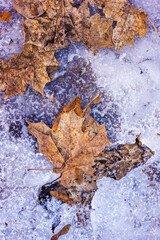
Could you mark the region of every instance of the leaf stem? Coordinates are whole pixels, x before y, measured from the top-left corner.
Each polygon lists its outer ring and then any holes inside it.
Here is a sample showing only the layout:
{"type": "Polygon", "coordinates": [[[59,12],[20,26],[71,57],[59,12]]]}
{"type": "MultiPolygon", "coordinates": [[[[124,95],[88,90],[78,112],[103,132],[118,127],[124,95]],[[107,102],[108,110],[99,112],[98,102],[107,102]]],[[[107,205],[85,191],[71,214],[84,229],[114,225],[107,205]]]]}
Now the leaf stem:
{"type": "Polygon", "coordinates": [[[146,16],[147,18],[157,33],[158,33],[158,31],[154,24],[148,16],[147,14],[146,16]]]}
{"type": "Polygon", "coordinates": [[[43,186],[52,184],[54,182],[61,178],[61,175],[55,179],[51,182],[44,184],[43,186]]]}

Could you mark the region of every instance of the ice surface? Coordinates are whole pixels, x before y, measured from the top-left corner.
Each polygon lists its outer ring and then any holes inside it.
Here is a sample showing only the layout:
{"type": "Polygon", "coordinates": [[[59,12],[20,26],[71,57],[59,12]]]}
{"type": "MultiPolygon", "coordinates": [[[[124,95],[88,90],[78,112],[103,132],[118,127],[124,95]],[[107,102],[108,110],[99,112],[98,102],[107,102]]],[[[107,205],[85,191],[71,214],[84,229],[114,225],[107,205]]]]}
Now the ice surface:
{"type": "MultiPolygon", "coordinates": [[[[83,44],[73,44],[69,49],[65,49],[56,53],[57,58],[63,62],[59,72],[54,77],[58,78],[45,86],[46,97],[43,97],[29,86],[23,96],[17,96],[4,100],[4,93],[0,94],[0,203],[0,239],[5,240],[49,240],[53,234],[53,229],[56,233],[66,224],[72,223],[72,225],[67,235],[61,236],[62,240],[90,239],[99,240],[147,240],[160,240],[160,189],[159,185],[160,179],[160,136],[156,135],[160,132],[160,111],[159,107],[160,97],[160,38],[150,25],[149,34],[141,39],[136,38],[133,50],[128,45],[125,49],[115,53],[113,49],[107,50],[100,50],[96,56],[85,48],[83,44]],[[44,121],[50,128],[58,113],[78,94],[82,99],[83,106],[100,92],[102,92],[102,101],[91,109],[92,116],[100,123],[105,123],[109,138],[113,143],[133,143],[137,134],[141,134],[140,138],[142,142],[155,151],[155,155],[149,159],[145,165],[133,170],[119,181],[107,178],[100,179],[97,183],[98,189],[93,199],[92,209],[85,208],[79,209],[75,206],[70,207],[54,198],[48,200],[43,204],[38,198],[42,185],[58,177],[50,171],[26,171],[30,168],[52,168],[52,164],[38,151],[36,138],[28,134],[28,127],[26,120],[37,122],[44,121]],[[50,103],[49,96],[53,93],[55,98],[50,103]]],[[[22,52],[23,34],[22,28],[23,18],[12,9],[12,1],[4,1],[0,2],[1,10],[12,11],[12,19],[7,23],[0,22],[1,30],[7,28],[6,32],[2,35],[0,41],[1,59],[7,59],[14,53],[22,52]],[[9,39],[15,40],[8,47],[9,39]]],[[[131,0],[138,7],[144,7],[153,22],[160,28],[160,4],[159,0],[152,1],[148,0],[131,0]]]]}
{"type": "Polygon", "coordinates": [[[13,0],[2,0],[4,1],[0,1],[0,11],[2,12],[6,11],[11,12],[11,19],[7,22],[0,20],[0,61],[4,59],[5,60],[6,60],[11,57],[15,54],[17,53],[21,53],[22,49],[22,45],[24,40],[24,36],[23,29],[24,18],[14,10],[12,4],[13,4],[13,0]]]}
{"type": "Polygon", "coordinates": [[[160,197],[159,188],[158,184],[154,187],[149,186],[149,182],[145,173],[144,175],[141,168],[140,168],[135,170],[130,173],[125,177],[118,182],[113,179],[105,178],[98,181],[98,190],[95,194],[92,204],[91,220],[94,233],[95,239],[99,240],[102,239],[120,239],[127,240],[138,239],[142,240],[149,239],[159,239],[160,234],[159,203],[160,197]]]}

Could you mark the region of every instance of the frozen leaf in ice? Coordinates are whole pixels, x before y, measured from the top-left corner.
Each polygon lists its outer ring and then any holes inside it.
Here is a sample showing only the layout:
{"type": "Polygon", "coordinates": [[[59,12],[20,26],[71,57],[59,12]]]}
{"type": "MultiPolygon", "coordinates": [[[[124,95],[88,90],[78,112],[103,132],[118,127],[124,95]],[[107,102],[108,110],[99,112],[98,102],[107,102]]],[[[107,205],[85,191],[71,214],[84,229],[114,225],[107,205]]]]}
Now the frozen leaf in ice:
{"type": "Polygon", "coordinates": [[[144,173],[148,175],[150,181],[155,183],[159,183],[160,181],[160,170],[158,168],[158,162],[157,165],[155,164],[151,164],[148,166],[143,170],[142,169],[143,173],[144,173]]]}
{"type": "Polygon", "coordinates": [[[67,234],[71,226],[71,224],[68,224],[66,225],[56,234],[52,236],[51,240],[58,240],[60,236],[67,234]]]}
{"type": "Polygon", "coordinates": [[[90,202],[97,188],[96,184],[96,180],[104,176],[111,177],[118,180],[125,176],[130,171],[141,164],[144,164],[146,161],[144,153],[144,149],[138,137],[137,138],[135,144],[118,145],[116,149],[104,150],[106,146],[110,146],[111,144],[106,135],[105,125],[100,125],[90,116],[88,112],[91,103],[97,103],[100,98],[100,94],[94,99],[82,110],[81,107],[81,101],[79,97],[76,97],[70,104],[66,106],[56,119],[51,129],[42,122],[38,123],[34,123],[28,122],[29,126],[29,132],[35,136],[38,140],[39,145],[39,149],[53,165],[53,171],[56,173],[62,173],[60,183],[56,184],[50,193],[53,196],[73,206],[73,202],[80,204],[90,202]],[[87,194],[85,199],[82,197],[83,193],[87,194]]]}
{"type": "Polygon", "coordinates": [[[83,176],[85,172],[88,175],[92,174],[92,169],[91,167],[95,157],[102,153],[105,147],[111,145],[106,135],[107,133],[104,125],[99,125],[85,110],[84,114],[81,108],[81,101],[79,97],[76,97],[69,105],[65,107],[61,113],[58,116],[53,125],[52,130],[43,123],[33,123],[29,122],[29,132],[35,136],[38,139],[40,151],[46,156],[48,160],[54,163],[53,167],[53,171],[57,173],[62,173],[61,183],[64,187],[69,188],[75,184],[81,184],[83,181],[83,176]]]}
{"type": "Polygon", "coordinates": [[[11,17],[11,13],[9,12],[2,12],[4,13],[0,12],[0,20],[7,21],[9,21],[11,17]]]}

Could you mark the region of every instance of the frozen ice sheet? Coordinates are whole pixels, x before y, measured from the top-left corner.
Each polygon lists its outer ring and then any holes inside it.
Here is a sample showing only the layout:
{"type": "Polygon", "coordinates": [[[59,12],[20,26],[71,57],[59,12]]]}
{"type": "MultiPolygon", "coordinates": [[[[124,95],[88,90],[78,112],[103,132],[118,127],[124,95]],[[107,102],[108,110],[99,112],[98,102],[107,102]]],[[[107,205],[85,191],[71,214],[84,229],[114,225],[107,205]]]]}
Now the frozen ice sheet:
{"type": "MultiPolygon", "coordinates": [[[[0,239],[5,240],[48,240],[53,235],[52,230],[58,231],[66,224],[72,223],[71,228],[67,235],[61,236],[62,240],[89,239],[100,240],[160,240],[160,195],[159,182],[160,166],[159,162],[160,154],[160,136],[156,135],[160,132],[160,111],[159,107],[160,97],[160,39],[150,25],[149,34],[141,39],[136,38],[133,50],[128,45],[125,49],[115,53],[113,49],[107,50],[100,50],[96,56],[85,48],[83,44],[73,44],[70,49],[64,49],[56,55],[62,62],[62,68],[55,76],[64,78],[66,83],[54,80],[46,86],[46,97],[41,96],[28,86],[24,96],[16,96],[4,101],[3,99],[4,93],[0,94],[0,202],[0,239]],[[57,175],[50,172],[27,171],[28,168],[51,168],[52,164],[37,150],[37,142],[35,138],[29,135],[26,120],[38,122],[43,120],[50,128],[58,113],[78,94],[82,99],[83,106],[99,92],[102,92],[102,100],[91,112],[92,116],[101,123],[105,123],[109,138],[116,143],[133,143],[137,134],[141,134],[139,139],[156,153],[144,166],[135,169],[119,181],[107,178],[99,179],[98,184],[98,189],[93,199],[92,208],[79,209],[75,206],[70,207],[54,198],[48,200],[44,206],[40,204],[38,197],[42,185],[53,180],[57,175]],[[52,92],[55,97],[51,103],[48,98],[52,92]]],[[[0,40],[1,59],[8,59],[12,53],[20,53],[22,49],[23,37],[22,25],[24,19],[12,9],[13,0],[2,0],[0,4],[1,10],[12,11],[12,19],[7,23],[0,23],[1,31],[7,29],[0,40]],[[14,42],[10,43],[11,37],[14,42]]],[[[159,29],[160,23],[159,13],[160,9],[159,0],[145,0],[141,1],[131,0],[138,7],[144,7],[159,29]]]]}

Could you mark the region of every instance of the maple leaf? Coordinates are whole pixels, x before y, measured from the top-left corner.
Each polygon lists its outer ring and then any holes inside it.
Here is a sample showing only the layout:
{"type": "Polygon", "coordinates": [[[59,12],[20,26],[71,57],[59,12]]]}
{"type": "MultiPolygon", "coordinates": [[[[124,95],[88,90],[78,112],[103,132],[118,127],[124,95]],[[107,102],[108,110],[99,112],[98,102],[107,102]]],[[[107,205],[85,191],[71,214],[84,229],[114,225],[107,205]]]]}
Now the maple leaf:
{"type": "Polygon", "coordinates": [[[54,163],[53,167],[53,171],[57,173],[62,173],[61,183],[64,187],[68,188],[74,185],[75,182],[81,183],[83,180],[83,173],[92,174],[89,170],[91,165],[95,158],[97,156],[104,150],[105,146],[111,145],[106,135],[105,125],[99,125],[86,111],[84,115],[81,106],[81,101],[79,97],[76,97],[68,106],[64,108],[55,121],[53,125],[52,130],[43,123],[33,123],[29,122],[29,132],[35,136],[38,140],[39,146],[39,150],[46,156],[48,160],[54,163]]]}

